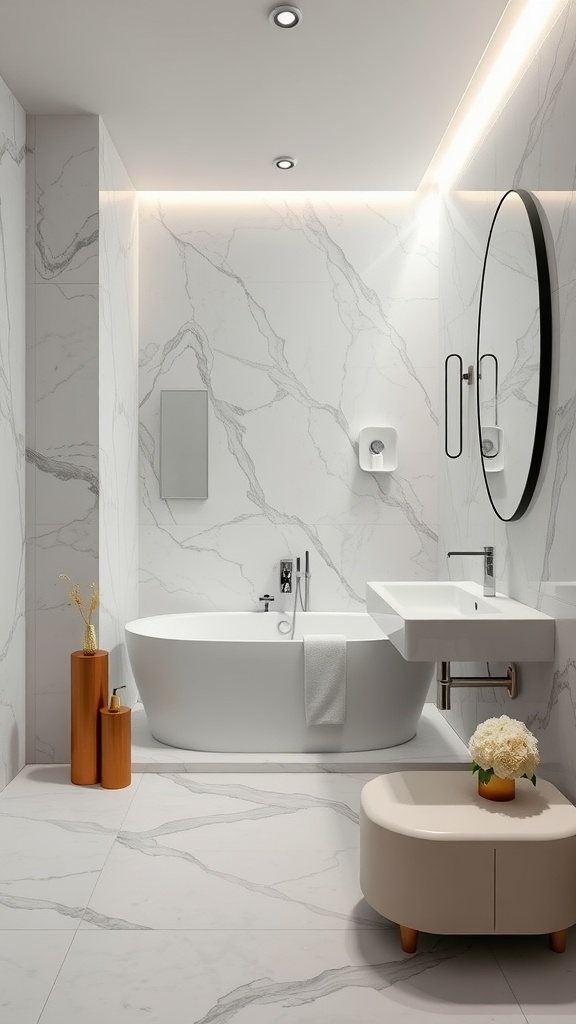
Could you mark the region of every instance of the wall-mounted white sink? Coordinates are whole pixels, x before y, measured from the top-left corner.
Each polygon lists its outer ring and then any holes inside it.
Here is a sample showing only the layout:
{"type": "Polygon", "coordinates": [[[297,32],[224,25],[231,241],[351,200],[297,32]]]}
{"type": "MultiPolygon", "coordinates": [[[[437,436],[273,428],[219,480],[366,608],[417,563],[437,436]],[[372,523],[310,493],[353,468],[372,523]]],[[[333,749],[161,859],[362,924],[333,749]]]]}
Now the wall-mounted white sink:
{"type": "Polygon", "coordinates": [[[466,581],[458,583],[448,582],[373,582],[367,584],[367,610],[405,659],[411,661],[552,661],[554,657],[555,623],[552,617],[499,593],[494,597],[484,597],[481,585],[466,581]]]}

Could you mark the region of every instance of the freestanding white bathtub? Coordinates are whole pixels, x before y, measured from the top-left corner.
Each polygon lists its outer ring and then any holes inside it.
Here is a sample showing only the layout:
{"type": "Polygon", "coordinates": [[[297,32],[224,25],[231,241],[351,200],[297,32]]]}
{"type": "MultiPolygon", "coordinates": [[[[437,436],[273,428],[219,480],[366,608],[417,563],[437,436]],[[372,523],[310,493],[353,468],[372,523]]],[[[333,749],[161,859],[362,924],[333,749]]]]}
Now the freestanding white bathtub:
{"type": "Polygon", "coordinates": [[[126,640],[132,668],[153,736],[163,743],[186,749],[226,752],[329,752],[376,749],[404,743],[414,737],[432,675],[431,663],[405,662],[367,613],[299,613],[294,641],[290,639],[291,616],[275,612],[224,612],[163,615],[135,620],[126,625],[126,640]],[[347,690],[345,723],[341,726],[307,726],[305,718],[303,634],[344,634],[347,639],[347,690]]]}

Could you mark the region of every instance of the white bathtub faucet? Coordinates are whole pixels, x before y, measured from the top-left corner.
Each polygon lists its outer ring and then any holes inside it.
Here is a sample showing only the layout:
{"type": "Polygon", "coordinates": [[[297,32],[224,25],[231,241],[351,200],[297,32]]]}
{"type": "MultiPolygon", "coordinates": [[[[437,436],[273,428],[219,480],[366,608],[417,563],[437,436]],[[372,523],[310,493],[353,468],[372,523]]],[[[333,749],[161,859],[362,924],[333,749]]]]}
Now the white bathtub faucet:
{"type": "Polygon", "coordinates": [[[259,598],[259,602],[264,602],[264,612],[269,612],[269,603],[274,601],[274,596],[266,594],[259,598]]]}

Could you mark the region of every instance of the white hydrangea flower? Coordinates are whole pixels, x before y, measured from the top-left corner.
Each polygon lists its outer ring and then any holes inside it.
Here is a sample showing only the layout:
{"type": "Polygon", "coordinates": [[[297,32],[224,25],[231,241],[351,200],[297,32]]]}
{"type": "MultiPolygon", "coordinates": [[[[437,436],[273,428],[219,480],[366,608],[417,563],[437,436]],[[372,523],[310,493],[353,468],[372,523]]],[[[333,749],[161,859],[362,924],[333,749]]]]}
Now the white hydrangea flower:
{"type": "Polygon", "coordinates": [[[539,763],[538,741],[522,722],[503,715],[498,718],[489,719],[479,725],[470,740],[468,748],[474,762],[485,771],[492,769],[496,776],[507,779],[516,779],[526,775],[530,778],[535,775],[535,770],[539,763]]]}

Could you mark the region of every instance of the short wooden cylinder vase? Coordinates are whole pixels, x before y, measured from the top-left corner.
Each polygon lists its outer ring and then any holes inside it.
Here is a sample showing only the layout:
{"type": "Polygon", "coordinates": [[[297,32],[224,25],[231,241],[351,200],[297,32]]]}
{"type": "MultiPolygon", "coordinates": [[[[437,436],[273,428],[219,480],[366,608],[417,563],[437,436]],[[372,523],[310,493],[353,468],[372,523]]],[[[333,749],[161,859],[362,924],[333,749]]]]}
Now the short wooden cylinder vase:
{"type": "Polygon", "coordinates": [[[71,782],[77,785],[93,785],[100,782],[100,709],[106,706],[108,695],[108,651],[97,650],[94,654],[88,655],[81,651],[72,652],[71,660],[71,782]]]}
{"type": "Polygon", "coordinates": [[[503,802],[515,799],[515,779],[506,779],[493,775],[487,783],[482,783],[478,780],[478,792],[480,796],[486,799],[503,802]]]}
{"type": "Polygon", "coordinates": [[[101,784],[103,788],[110,789],[125,788],[131,784],[131,708],[122,706],[115,711],[105,707],[100,711],[101,725],[101,784]]]}

